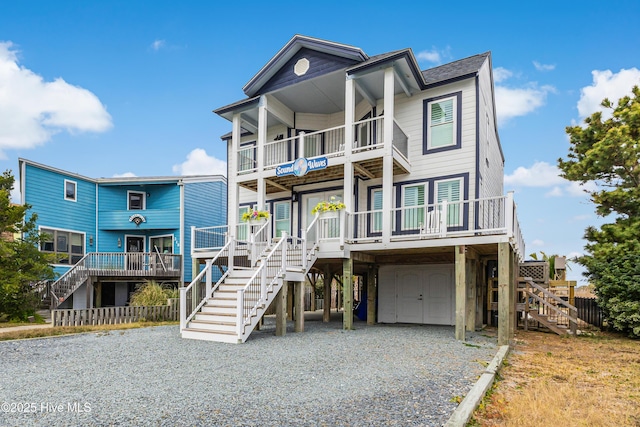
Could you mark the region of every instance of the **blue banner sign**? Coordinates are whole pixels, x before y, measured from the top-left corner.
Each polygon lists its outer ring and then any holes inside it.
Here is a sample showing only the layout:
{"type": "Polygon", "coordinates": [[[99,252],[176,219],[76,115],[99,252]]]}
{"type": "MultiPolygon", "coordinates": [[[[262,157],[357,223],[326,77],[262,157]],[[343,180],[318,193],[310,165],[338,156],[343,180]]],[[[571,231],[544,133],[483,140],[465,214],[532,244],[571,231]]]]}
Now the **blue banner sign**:
{"type": "Polygon", "coordinates": [[[276,166],[276,176],[284,176],[288,175],[303,176],[307,173],[313,171],[327,168],[328,164],[328,159],[324,157],[309,159],[303,157],[296,159],[294,162],[276,166]]]}

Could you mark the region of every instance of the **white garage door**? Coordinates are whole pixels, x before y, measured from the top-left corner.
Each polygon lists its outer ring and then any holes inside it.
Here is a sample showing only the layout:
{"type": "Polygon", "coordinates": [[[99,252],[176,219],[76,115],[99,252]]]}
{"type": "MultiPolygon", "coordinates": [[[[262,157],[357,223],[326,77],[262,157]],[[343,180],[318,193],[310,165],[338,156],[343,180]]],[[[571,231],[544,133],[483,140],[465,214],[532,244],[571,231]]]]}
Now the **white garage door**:
{"type": "Polygon", "coordinates": [[[455,325],[455,307],[453,274],[454,270],[453,265],[412,265],[410,266],[381,266],[379,270],[379,289],[378,320],[382,323],[409,323],[451,325],[455,325]]]}

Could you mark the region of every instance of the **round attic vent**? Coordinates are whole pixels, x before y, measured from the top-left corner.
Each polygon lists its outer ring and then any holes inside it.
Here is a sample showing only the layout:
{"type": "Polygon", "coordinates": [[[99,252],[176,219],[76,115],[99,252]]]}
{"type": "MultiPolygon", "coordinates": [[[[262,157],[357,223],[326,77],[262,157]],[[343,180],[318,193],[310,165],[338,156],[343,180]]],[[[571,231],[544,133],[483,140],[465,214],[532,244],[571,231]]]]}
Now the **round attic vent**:
{"type": "Polygon", "coordinates": [[[309,69],[309,60],[305,58],[300,58],[296,63],[294,67],[294,72],[297,76],[301,76],[305,74],[306,74],[309,69]]]}

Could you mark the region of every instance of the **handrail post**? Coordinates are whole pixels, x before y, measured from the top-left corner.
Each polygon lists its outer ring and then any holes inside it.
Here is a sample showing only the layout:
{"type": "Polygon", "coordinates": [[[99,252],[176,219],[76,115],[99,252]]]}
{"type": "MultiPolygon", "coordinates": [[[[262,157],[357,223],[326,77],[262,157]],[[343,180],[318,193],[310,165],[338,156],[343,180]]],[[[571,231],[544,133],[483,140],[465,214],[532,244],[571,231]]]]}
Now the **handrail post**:
{"type": "Polygon", "coordinates": [[[514,198],[514,191],[509,191],[506,196],[505,205],[505,223],[506,233],[509,238],[513,237],[514,217],[515,213],[514,198]]]}
{"type": "Polygon", "coordinates": [[[345,211],[344,209],[339,211],[339,223],[340,231],[339,244],[341,249],[345,248],[344,247],[345,242],[346,224],[346,209],[345,211]]]}
{"type": "Polygon", "coordinates": [[[206,273],[206,285],[205,290],[206,288],[205,298],[209,298],[211,296],[212,282],[212,261],[213,260],[210,259],[206,260],[206,267],[205,265],[206,273]]]}
{"type": "Polygon", "coordinates": [[[196,241],[195,237],[196,233],[195,231],[196,227],[195,226],[191,226],[191,249],[190,247],[191,254],[191,258],[192,256],[193,258],[196,247],[196,241]]]}
{"type": "Polygon", "coordinates": [[[305,229],[301,229],[301,236],[302,240],[301,244],[302,248],[302,258],[301,260],[303,269],[306,271],[307,269],[307,234],[305,229]]]}
{"type": "MultiPolygon", "coordinates": [[[[267,288],[267,265],[263,265],[260,277],[260,298],[258,304],[258,305],[264,302],[266,302],[267,288]]],[[[263,261],[266,262],[266,259],[263,261]]]]}
{"type": "Polygon", "coordinates": [[[287,240],[288,236],[285,230],[283,233],[282,239],[284,239],[283,244],[282,242],[281,257],[281,266],[283,271],[286,271],[287,261],[286,259],[287,255],[287,248],[288,244],[287,240]]]}
{"type": "Polygon", "coordinates": [[[256,256],[256,249],[255,236],[253,230],[253,225],[249,224],[248,226],[250,231],[249,238],[250,247],[251,265],[254,265],[257,259],[256,256]]]}
{"type": "Polygon", "coordinates": [[[185,287],[181,287],[179,288],[180,302],[180,329],[181,331],[185,329],[186,327],[186,289],[185,287]]]}
{"type": "Polygon", "coordinates": [[[447,200],[443,200],[442,203],[442,213],[440,219],[440,237],[446,237],[447,232],[448,214],[448,204],[447,200]]]}
{"type": "Polygon", "coordinates": [[[243,290],[237,290],[237,317],[236,321],[237,325],[237,333],[238,337],[242,337],[244,327],[243,326],[244,321],[243,318],[244,299],[244,295],[243,290]]]}
{"type": "Polygon", "coordinates": [[[236,244],[236,240],[234,238],[232,234],[230,237],[229,235],[230,241],[230,242],[228,250],[228,255],[227,270],[230,274],[233,271],[234,267],[234,260],[236,244]]]}

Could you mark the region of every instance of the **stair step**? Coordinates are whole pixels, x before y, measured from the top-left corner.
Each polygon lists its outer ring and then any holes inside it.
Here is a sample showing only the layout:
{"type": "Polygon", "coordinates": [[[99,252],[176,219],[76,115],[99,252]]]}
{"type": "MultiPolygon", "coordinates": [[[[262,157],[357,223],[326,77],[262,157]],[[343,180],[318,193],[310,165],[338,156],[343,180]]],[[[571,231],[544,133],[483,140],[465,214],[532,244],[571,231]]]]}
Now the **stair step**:
{"type": "Polygon", "coordinates": [[[209,341],[227,343],[232,343],[236,344],[242,342],[235,333],[231,334],[225,333],[215,333],[211,331],[207,330],[203,330],[196,328],[188,328],[181,331],[182,338],[202,340],[209,341]]]}
{"type": "Polygon", "coordinates": [[[216,322],[231,323],[235,323],[236,318],[237,314],[235,313],[227,313],[205,312],[200,312],[195,315],[195,320],[211,321],[216,322]]]}
{"type": "Polygon", "coordinates": [[[216,322],[200,320],[191,320],[189,323],[189,328],[193,327],[197,329],[212,331],[218,333],[223,333],[227,332],[230,333],[235,333],[236,329],[236,324],[232,322],[216,322]]]}
{"type": "Polygon", "coordinates": [[[201,308],[201,313],[213,314],[218,315],[236,315],[237,311],[237,306],[228,306],[210,305],[206,305],[201,308]]]}

